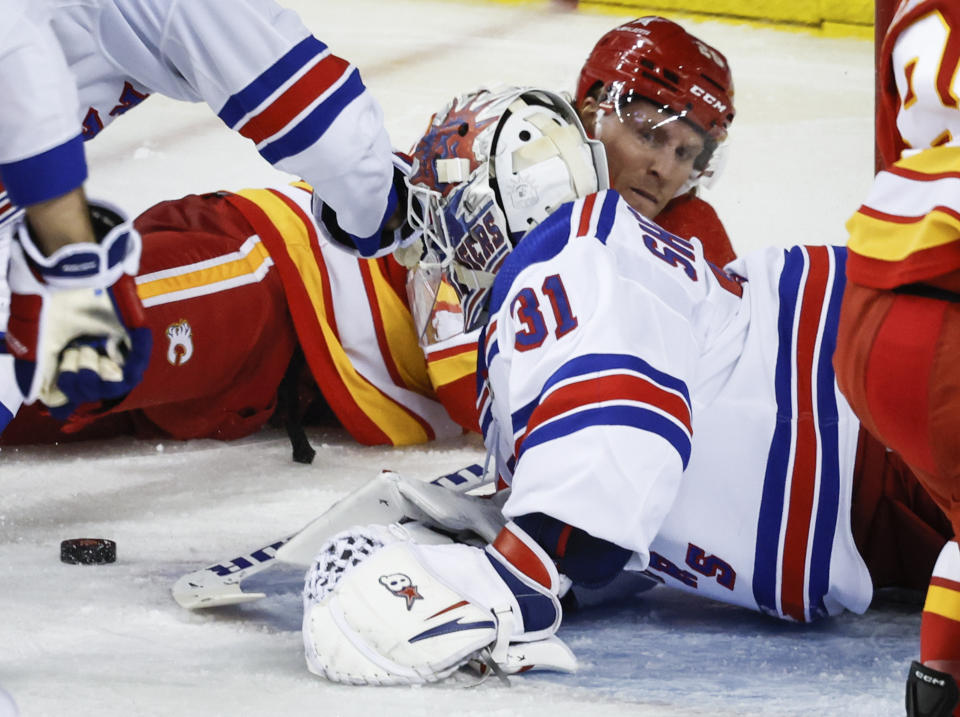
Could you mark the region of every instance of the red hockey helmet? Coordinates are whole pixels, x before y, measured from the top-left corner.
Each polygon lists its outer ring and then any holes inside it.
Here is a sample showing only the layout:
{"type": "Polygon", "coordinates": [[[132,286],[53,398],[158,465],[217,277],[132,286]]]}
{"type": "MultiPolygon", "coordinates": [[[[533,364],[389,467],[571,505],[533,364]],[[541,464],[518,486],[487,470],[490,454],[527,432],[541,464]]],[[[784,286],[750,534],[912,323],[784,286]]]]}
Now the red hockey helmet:
{"type": "Polygon", "coordinates": [[[877,142],[884,164],[889,165],[897,161],[905,150],[960,144],[960,84],[957,71],[960,64],[960,5],[954,0],[901,0],[882,43],[880,66],[881,95],[877,116],[877,142]]]}
{"type": "Polygon", "coordinates": [[[732,76],[726,59],[722,53],[687,32],[678,24],[661,17],[649,16],[633,20],[606,33],[595,45],[581,70],[576,93],[577,107],[581,106],[588,93],[599,83],[605,88],[601,99],[618,102],[628,101],[631,97],[642,97],[668,108],[694,125],[718,142],[724,139],[734,116],[732,76]]]}

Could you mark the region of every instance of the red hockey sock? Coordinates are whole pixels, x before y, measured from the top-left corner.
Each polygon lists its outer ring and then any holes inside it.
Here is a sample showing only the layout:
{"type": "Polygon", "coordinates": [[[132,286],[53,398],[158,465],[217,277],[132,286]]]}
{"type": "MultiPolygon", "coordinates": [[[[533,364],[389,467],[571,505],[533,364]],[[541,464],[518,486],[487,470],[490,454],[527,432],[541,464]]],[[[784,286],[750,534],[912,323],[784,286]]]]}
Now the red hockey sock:
{"type": "MultiPolygon", "coordinates": [[[[946,543],[935,565],[924,607],[921,626],[921,662],[937,670],[951,674],[960,685],[960,547],[955,540],[946,543]]],[[[960,705],[954,710],[954,717],[960,717],[960,705]]]]}

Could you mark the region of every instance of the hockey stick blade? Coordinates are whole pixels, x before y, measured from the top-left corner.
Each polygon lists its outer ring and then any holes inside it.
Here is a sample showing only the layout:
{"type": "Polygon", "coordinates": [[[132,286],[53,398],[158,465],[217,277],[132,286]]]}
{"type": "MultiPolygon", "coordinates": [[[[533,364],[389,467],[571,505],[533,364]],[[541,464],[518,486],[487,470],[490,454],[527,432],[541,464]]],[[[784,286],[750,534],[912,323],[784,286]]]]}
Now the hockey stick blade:
{"type": "Polygon", "coordinates": [[[249,552],[230,559],[187,574],[178,579],[172,588],[173,597],[180,606],[191,610],[239,604],[253,601],[266,597],[265,593],[259,592],[244,593],[240,583],[245,579],[275,565],[276,551],[294,536],[287,536],[249,552]]]}
{"type": "MultiPolygon", "coordinates": [[[[416,516],[402,486],[403,480],[397,473],[385,470],[366,484],[344,497],[294,535],[278,552],[277,558],[281,562],[302,567],[308,567],[322,545],[334,534],[354,526],[373,523],[386,524],[416,516]]],[[[475,464],[433,480],[431,484],[454,493],[464,493],[482,483],[483,467],[475,464]]]]}
{"type": "MultiPolygon", "coordinates": [[[[395,474],[385,470],[377,478],[348,495],[296,533],[272,542],[255,550],[187,574],[178,579],[172,588],[173,597],[180,606],[192,610],[231,605],[254,601],[266,596],[261,592],[243,592],[241,585],[242,581],[273,566],[279,562],[308,567],[319,548],[332,534],[358,524],[395,522],[403,517],[406,501],[396,488],[395,474]]],[[[430,482],[460,493],[465,492],[483,483],[483,466],[472,465],[455,472],[442,476],[430,482]]]]}

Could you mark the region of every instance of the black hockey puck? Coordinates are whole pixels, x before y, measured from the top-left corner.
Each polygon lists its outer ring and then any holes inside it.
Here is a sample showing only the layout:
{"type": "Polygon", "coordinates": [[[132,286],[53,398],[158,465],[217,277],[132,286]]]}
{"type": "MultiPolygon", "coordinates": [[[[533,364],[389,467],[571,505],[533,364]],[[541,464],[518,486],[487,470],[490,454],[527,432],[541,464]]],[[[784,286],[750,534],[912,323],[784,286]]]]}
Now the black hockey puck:
{"type": "Polygon", "coordinates": [[[89,565],[113,563],[116,559],[116,543],[110,539],[90,538],[62,540],[60,558],[62,562],[70,564],[80,564],[89,565]]]}

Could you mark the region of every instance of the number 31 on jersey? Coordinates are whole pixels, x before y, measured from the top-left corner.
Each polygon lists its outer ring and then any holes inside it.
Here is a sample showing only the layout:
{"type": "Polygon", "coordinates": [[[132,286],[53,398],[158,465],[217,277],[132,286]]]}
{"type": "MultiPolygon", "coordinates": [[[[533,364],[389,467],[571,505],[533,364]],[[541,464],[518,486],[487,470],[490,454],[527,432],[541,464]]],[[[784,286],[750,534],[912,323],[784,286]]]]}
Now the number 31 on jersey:
{"type": "Polygon", "coordinates": [[[513,299],[511,311],[522,327],[515,333],[515,347],[517,351],[529,351],[542,345],[549,333],[543,307],[548,304],[555,328],[552,333],[558,339],[576,329],[579,323],[572,309],[561,277],[556,273],[545,278],[538,290],[528,287],[521,289],[513,299]]]}

